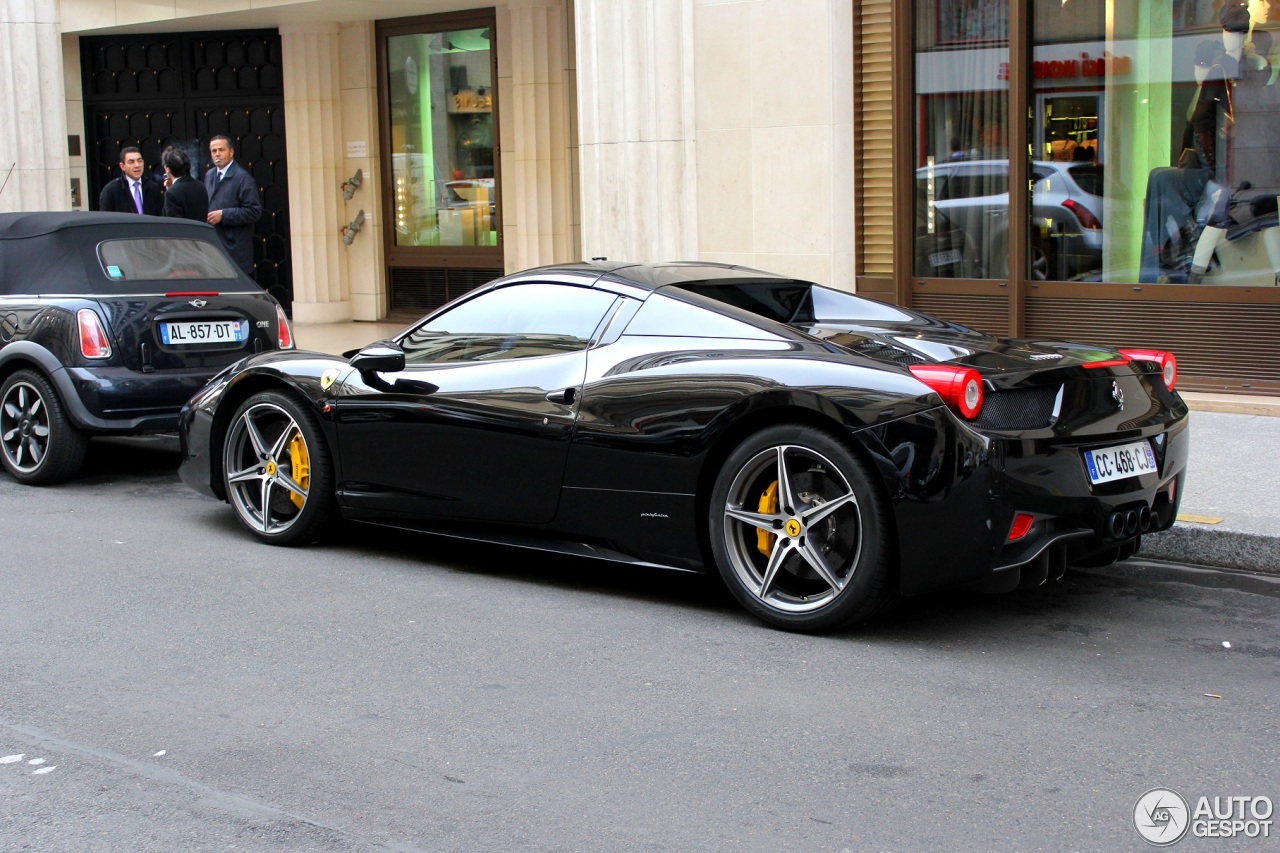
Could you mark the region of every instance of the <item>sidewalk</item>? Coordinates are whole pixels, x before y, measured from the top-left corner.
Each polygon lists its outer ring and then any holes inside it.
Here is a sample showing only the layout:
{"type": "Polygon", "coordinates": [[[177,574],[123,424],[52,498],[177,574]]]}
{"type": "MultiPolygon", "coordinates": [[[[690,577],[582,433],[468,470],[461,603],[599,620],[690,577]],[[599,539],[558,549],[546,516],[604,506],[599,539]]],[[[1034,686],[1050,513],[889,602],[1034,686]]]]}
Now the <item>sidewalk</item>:
{"type": "MultiPolygon", "coordinates": [[[[1275,481],[1280,472],[1280,398],[1256,397],[1188,392],[1183,395],[1192,409],[1192,450],[1178,520],[1172,530],[1145,539],[1140,553],[1142,557],[1280,575],[1280,490],[1275,481]]],[[[404,328],[403,324],[363,322],[329,324],[296,324],[293,328],[298,348],[338,354],[391,335],[404,328]]]]}

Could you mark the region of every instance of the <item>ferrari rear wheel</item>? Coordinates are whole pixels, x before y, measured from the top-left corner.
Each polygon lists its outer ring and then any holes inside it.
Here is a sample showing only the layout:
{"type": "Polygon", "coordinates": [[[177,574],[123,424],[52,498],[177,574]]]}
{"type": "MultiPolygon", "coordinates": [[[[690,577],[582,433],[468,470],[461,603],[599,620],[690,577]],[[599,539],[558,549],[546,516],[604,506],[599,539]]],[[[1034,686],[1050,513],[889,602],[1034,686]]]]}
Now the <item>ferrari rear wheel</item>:
{"type": "Polygon", "coordinates": [[[238,408],[226,437],[223,456],[223,475],[229,500],[241,522],[259,539],[277,545],[305,544],[315,540],[332,518],[336,504],[333,489],[333,468],[326,443],[315,416],[287,394],[268,390],[252,396],[238,408]]]}
{"type": "Polygon", "coordinates": [[[878,612],[895,597],[885,509],[863,464],[832,434],[802,425],[779,425],[755,434],[730,454],[718,476],[712,498],[709,527],[712,549],[721,575],[733,594],[747,610],[773,626],[795,631],[822,631],[863,620],[878,612]]]}
{"type": "Polygon", "coordinates": [[[52,385],[44,376],[33,370],[18,370],[8,377],[0,388],[0,458],[9,474],[20,482],[30,485],[45,485],[67,480],[79,470],[86,455],[88,437],[70,422],[52,385]]]}

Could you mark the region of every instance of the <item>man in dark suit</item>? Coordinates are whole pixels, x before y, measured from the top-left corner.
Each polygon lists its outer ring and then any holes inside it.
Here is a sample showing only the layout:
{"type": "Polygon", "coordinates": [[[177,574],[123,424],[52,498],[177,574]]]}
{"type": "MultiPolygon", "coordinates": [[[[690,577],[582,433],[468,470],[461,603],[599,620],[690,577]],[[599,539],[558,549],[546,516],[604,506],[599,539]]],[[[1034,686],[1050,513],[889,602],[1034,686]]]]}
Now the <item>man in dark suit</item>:
{"type": "Polygon", "coordinates": [[[120,151],[120,164],[121,175],[105,184],[100,196],[99,210],[108,211],[159,215],[162,208],[162,194],[155,182],[144,177],[145,165],[143,157],[138,147],[127,146],[120,151]]]}
{"type": "Polygon", "coordinates": [[[225,248],[240,268],[252,278],[254,266],[253,240],[255,224],[261,216],[262,210],[258,187],[253,177],[234,160],[234,150],[228,137],[219,134],[210,140],[210,153],[213,166],[206,174],[205,183],[209,196],[207,222],[214,226],[225,248]]]}

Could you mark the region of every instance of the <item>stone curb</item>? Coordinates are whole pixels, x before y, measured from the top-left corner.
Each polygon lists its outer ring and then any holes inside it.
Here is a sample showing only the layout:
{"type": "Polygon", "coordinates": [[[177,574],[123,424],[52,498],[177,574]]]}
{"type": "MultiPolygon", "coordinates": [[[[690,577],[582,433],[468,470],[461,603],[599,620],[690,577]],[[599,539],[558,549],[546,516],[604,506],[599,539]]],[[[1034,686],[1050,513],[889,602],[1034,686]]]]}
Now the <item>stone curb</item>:
{"type": "Polygon", "coordinates": [[[1169,530],[1144,538],[1138,557],[1174,562],[1280,575],[1280,537],[1211,528],[1190,522],[1178,522],[1169,530]]]}

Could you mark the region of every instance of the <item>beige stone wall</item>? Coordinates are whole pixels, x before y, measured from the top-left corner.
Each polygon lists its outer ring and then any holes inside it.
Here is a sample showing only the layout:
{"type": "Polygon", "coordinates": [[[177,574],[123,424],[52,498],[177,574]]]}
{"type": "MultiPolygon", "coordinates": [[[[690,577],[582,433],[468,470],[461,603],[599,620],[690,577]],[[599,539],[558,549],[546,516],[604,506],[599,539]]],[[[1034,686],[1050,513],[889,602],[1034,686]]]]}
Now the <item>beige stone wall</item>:
{"type": "Polygon", "coordinates": [[[509,271],[578,257],[573,234],[572,79],[568,13],[565,4],[556,0],[512,0],[498,12],[499,121],[505,267],[509,271]]]}
{"type": "Polygon", "coordinates": [[[637,0],[622,5],[608,0],[577,0],[584,254],[632,260],[696,259],[744,264],[853,288],[853,209],[852,5],[844,0],[637,0]]]}
{"type": "Polygon", "coordinates": [[[378,118],[375,33],[372,20],[342,25],[340,36],[340,102],[342,106],[342,148],[339,172],[342,182],[351,178],[359,168],[362,172],[362,184],[350,200],[343,203],[341,222],[351,222],[362,209],[366,217],[362,230],[345,250],[352,315],[356,320],[376,320],[385,315],[386,286],[381,198],[382,180],[379,157],[380,141],[378,118]],[[365,143],[365,156],[348,157],[348,142],[358,150],[361,142],[365,143]]]}
{"type": "Polygon", "coordinates": [[[0,182],[0,212],[28,210],[69,210],[70,196],[66,117],[58,0],[8,0],[0,5],[0,92],[0,182]]]}
{"type": "Polygon", "coordinates": [[[697,159],[695,153],[692,0],[575,0],[581,180],[582,255],[634,261],[688,259],[697,255],[697,159]]]}

